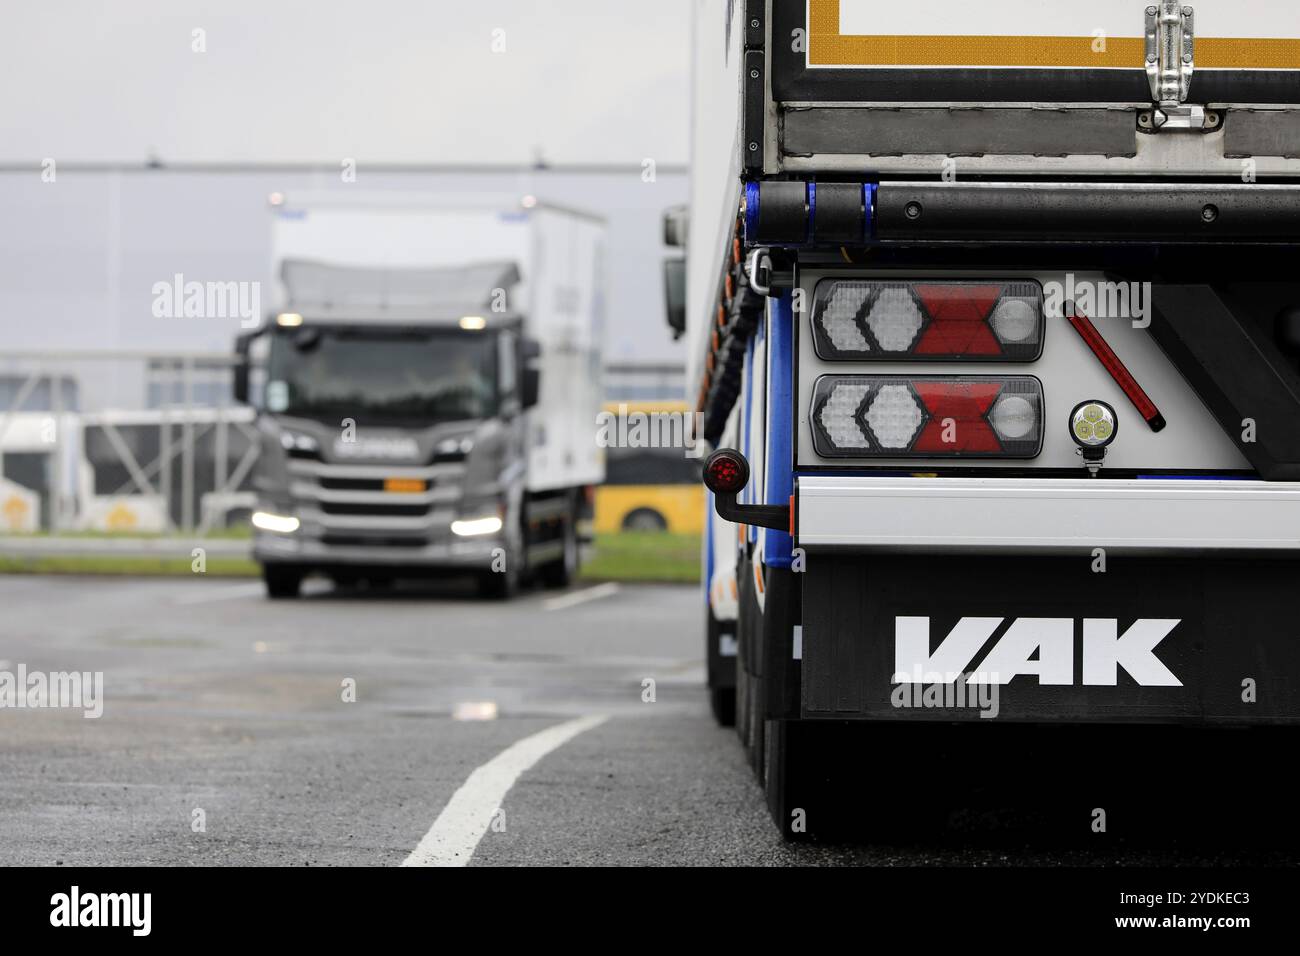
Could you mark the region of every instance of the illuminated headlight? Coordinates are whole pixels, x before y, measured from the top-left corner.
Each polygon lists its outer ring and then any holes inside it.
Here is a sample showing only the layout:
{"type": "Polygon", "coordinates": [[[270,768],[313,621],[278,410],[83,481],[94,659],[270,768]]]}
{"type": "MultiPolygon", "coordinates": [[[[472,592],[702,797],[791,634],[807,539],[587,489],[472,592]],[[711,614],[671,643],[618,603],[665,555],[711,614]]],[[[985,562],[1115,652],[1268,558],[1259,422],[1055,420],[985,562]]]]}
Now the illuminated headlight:
{"type": "Polygon", "coordinates": [[[255,528],[269,532],[285,534],[296,532],[300,526],[298,517],[281,515],[256,510],[251,517],[251,522],[255,528]]]}
{"type": "Polygon", "coordinates": [[[280,434],[280,442],[283,448],[288,451],[295,451],[312,453],[317,451],[319,447],[317,440],[309,435],[285,431],[280,434]]]}
{"type": "Polygon", "coordinates": [[[492,515],[477,518],[456,520],[451,523],[451,531],[458,536],[479,536],[499,533],[503,527],[503,521],[499,515],[492,515]]]}
{"type": "Polygon", "coordinates": [[[1037,282],[1026,280],[844,280],[823,278],[816,287],[811,318],[815,350],[821,359],[835,361],[1032,361],[1041,355],[1044,325],[1043,290],[1037,282]]]}
{"type": "Polygon", "coordinates": [[[1090,400],[1077,404],[1071,413],[1070,426],[1072,438],[1082,447],[1104,447],[1114,440],[1117,430],[1117,416],[1113,408],[1105,402],[1090,400]]]}
{"type": "Polygon", "coordinates": [[[837,458],[1033,458],[1040,452],[1044,433],[1042,384],[1033,376],[921,376],[823,375],[815,383],[811,417],[814,446],[819,456],[837,458]]]}

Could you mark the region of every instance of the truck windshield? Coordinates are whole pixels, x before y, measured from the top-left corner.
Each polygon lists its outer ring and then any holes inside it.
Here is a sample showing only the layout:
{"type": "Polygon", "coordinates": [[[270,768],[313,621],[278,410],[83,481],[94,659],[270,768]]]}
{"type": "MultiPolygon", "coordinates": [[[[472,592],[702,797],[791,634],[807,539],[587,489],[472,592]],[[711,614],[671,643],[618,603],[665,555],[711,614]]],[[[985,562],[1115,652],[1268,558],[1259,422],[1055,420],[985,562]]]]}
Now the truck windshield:
{"type": "Polygon", "coordinates": [[[269,360],[264,404],[269,412],[313,418],[344,415],[363,421],[438,422],[489,418],[498,412],[498,342],[495,334],[453,331],[420,332],[305,328],[275,333],[269,360]]]}

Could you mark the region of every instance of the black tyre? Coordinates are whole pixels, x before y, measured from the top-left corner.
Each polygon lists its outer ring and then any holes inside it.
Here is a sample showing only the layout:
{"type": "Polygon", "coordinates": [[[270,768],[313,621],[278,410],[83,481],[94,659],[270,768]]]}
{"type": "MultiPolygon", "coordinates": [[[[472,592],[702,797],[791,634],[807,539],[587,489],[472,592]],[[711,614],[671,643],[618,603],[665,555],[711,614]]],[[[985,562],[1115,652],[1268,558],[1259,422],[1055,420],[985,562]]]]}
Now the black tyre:
{"type": "Polygon", "coordinates": [[[736,721],[736,711],[737,693],[735,687],[712,687],[710,691],[710,703],[713,716],[718,725],[724,727],[729,727],[734,725],[736,721]]]}
{"type": "Polygon", "coordinates": [[[304,572],[296,568],[263,565],[263,578],[268,598],[274,599],[290,599],[299,597],[304,572]]]}
{"type": "Polygon", "coordinates": [[[765,720],[765,686],[760,670],[762,635],[762,614],[756,598],[751,559],[742,555],[737,567],[739,602],[739,616],[737,622],[738,652],[736,662],[737,705],[736,726],[751,766],[760,782],[763,776],[765,720]]]}
{"type": "Polygon", "coordinates": [[[504,570],[499,572],[491,571],[480,574],[478,580],[478,591],[481,597],[490,600],[508,600],[514,597],[518,592],[520,584],[520,573],[513,558],[508,557],[504,570]]]}
{"type": "Polygon", "coordinates": [[[771,817],[787,841],[798,843],[812,838],[811,825],[821,822],[819,808],[813,805],[811,770],[808,763],[811,729],[799,721],[773,720],[765,722],[764,744],[765,748],[764,773],[761,777],[771,817]]]}
{"type": "MultiPolygon", "coordinates": [[[[706,602],[706,642],[705,655],[707,663],[707,676],[712,714],[719,726],[730,727],[736,724],[736,704],[737,700],[735,659],[722,659],[719,649],[723,628],[706,602]]],[[[734,630],[734,623],[727,631],[730,635],[734,630]]]]}
{"type": "Polygon", "coordinates": [[[626,515],[622,523],[622,529],[626,531],[655,532],[662,532],[667,530],[667,521],[659,512],[649,508],[638,508],[626,515]]]}
{"type": "Polygon", "coordinates": [[[545,587],[559,589],[568,587],[576,578],[580,562],[579,544],[573,514],[571,511],[564,519],[564,526],[562,531],[564,550],[561,558],[547,564],[540,569],[539,575],[541,582],[545,587]]]}

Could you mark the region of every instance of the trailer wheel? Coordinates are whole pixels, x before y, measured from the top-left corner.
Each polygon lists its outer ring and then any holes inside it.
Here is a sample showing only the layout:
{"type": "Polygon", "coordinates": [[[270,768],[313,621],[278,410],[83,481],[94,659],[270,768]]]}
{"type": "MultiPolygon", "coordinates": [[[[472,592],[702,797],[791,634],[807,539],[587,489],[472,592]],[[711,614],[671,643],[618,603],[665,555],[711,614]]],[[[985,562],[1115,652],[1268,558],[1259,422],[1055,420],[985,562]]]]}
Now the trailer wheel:
{"type": "Polygon", "coordinates": [[[732,727],[736,721],[736,711],[737,691],[735,687],[712,687],[710,691],[710,702],[712,715],[719,726],[724,727],[732,727]]]}
{"type": "Polygon", "coordinates": [[[739,605],[737,624],[738,651],[736,661],[737,706],[735,723],[749,762],[757,778],[761,781],[763,777],[765,723],[764,682],[757,665],[761,658],[762,617],[754,592],[751,558],[742,554],[737,566],[739,605]]]}
{"type": "Polygon", "coordinates": [[[821,824],[818,808],[814,806],[813,775],[815,755],[809,754],[814,728],[799,720],[769,720],[764,722],[764,755],[762,780],[770,814],[787,842],[802,842],[812,838],[812,826],[821,824]]]}
{"type": "Polygon", "coordinates": [[[274,565],[263,565],[263,578],[268,598],[274,599],[290,599],[299,597],[304,572],[296,568],[286,567],[278,567],[274,565]]]}
{"type": "Polygon", "coordinates": [[[730,727],[736,724],[737,695],[734,660],[732,660],[730,680],[724,679],[727,675],[719,651],[722,627],[706,601],[706,641],[705,656],[707,663],[707,677],[712,715],[719,726],[730,727]]]}

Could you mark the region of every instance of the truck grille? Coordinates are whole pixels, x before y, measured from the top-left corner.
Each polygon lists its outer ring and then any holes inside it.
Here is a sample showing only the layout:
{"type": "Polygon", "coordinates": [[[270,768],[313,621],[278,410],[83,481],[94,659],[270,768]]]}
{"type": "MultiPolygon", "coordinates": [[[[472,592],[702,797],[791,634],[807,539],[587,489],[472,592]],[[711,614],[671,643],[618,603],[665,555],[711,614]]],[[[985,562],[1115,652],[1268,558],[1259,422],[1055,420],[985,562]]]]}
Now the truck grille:
{"type": "Polygon", "coordinates": [[[465,466],[456,462],[419,467],[290,461],[292,501],[308,527],[317,530],[325,544],[421,547],[445,532],[460,496],[465,466]],[[400,482],[407,486],[396,490],[385,490],[400,482]]]}
{"type": "Polygon", "coordinates": [[[322,476],[318,479],[320,487],[326,490],[381,492],[385,490],[383,478],[339,478],[322,476]]]}
{"type": "Polygon", "coordinates": [[[426,543],[425,539],[418,537],[405,537],[327,534],[321,539],[325,545],[344,547],[394,547],[423,548],[426,543]]]}
{"type": "Polygon", "coordinates": [[[427,515],[430,509],[430,504],[407,504],[363,503],[324,501],[320,505],[321,512],[327,515],[366,515],[396,517],[406,516],[413,517],[421,517],[427,515]]]}

